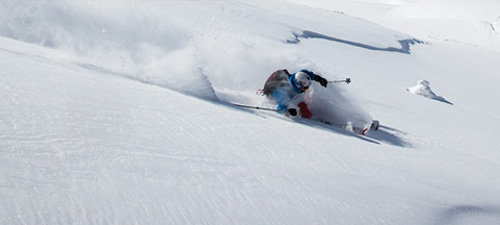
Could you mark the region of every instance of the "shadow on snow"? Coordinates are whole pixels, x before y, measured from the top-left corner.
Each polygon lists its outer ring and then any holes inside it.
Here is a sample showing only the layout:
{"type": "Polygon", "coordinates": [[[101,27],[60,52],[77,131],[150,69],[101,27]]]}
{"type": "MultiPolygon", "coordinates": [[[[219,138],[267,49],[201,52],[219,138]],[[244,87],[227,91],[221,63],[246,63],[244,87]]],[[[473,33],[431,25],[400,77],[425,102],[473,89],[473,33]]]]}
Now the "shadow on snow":
{"type": "Polygon", "coordinates": [[[476,221],[476,224],[497,224],[500,220],[500,207],[497,205],[487,205],[483,206],[467,205],[456,205],[445,209],[439,213],[435,224],[445,225],[446,224],[466,224],[467,221],[476,221]]]}
{"type": "Polygon", "coordinates": [[[373,46],[357,42],[342,39],[307,30],[303,30],[302,34],[298,34],[294,33],[295,39],[293,40],[287,40],[286,43],[294,44],[298,44],[300,42],[300,38],[310,39],[314,38],[318,39],[322,39],[335,42],[349,45],[370,50],[381,51],[402,53],[406,54],[410,54],[410,45],[421,44],[425,42],[415,39],[416,38],[399,40],[398,41],[402,48],[388,47],[384,48],[378,47],[373,46]]]}

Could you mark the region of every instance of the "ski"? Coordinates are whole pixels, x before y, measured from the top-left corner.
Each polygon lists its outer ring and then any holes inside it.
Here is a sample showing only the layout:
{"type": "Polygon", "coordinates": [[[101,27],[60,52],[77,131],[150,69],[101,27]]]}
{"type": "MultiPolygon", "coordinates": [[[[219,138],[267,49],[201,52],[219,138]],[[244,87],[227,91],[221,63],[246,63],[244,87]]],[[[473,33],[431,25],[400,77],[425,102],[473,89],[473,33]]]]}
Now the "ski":
{"type": "Polygon", "coordinates": [[[362,134],[360,135],[366,136],[369,131],[374,130],[372,131],[377,131],[379,127],[379,121],[377,120],[373,120],[371,124],[365,127],[362,127],[352,126],[352,124],[345,124],[335,123],[318,119],[312,119],[315,121],[332,126],[338,127],[352,132],[358,134],[362,134]]]}
{"type": "MultiPolygon", "coordinates": [[[[372,120],[371,124],[365,127],[362,127],[352,126],[352,124],[343,124],[331,122],[320,119],[311,118],[311,120],[315,121],[332,126],[340,127],[341,128],[352,132],[366,136],[367,134],[370,130],[377,131],[379,128],[379,124],[380,124],[378,120],[372,120]]],[[[247,105],[236,103],[229,103],[232,105],[239,107],[257,109],[255,110],[276,111],[276,109],[257,106],[251,105],[247,105]]],[[[292,118],[294,117],[292,116],[288,116],[292,118]]]]}

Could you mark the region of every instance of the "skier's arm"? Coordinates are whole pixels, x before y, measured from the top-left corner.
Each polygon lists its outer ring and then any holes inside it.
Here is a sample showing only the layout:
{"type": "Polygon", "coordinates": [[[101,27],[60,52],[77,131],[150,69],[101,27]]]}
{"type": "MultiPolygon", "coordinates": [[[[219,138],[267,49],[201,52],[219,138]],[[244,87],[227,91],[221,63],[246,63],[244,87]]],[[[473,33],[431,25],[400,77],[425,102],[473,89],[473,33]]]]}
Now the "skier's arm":
{"type": "Polygon", "coordinates": [[[280,103],[276,109],[276,112],[280,114],[283,114],[292,116],[296,116],[297,114],[297,112],[295,108],[287,108],[287,106],[281,103],[280,103]]]}

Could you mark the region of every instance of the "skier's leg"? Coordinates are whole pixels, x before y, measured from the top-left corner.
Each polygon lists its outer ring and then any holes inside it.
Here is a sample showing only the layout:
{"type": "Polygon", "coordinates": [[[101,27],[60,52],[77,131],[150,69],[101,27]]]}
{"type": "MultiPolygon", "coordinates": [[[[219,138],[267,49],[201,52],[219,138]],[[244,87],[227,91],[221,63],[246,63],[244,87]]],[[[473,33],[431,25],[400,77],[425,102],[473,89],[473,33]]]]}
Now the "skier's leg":
{"type": "Polygon", "coordinates": [[[302,102],[298,104],[299,108],[299,112],[300,114],[303,118],[307,118],[308,119],[312,117],[312,114],[308,108],[307,104],[304,102],[302,102]]]}
{"type": "Polygon", "coordinates": [[[290,93],[286,89],[282,88],[276,88],[272,93],[272,98],[278,103],[277,112],[281,114],[285,113],[288,109],[288,105],[291,99],[290,93]]]}

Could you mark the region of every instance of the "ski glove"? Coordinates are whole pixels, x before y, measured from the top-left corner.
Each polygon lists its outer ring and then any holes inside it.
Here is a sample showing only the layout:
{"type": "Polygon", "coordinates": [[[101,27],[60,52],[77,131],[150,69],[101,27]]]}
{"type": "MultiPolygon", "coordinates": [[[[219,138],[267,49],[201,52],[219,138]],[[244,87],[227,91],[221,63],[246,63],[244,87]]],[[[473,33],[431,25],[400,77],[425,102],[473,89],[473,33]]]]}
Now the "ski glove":
{"type": "Polygon", "coordinates": [[[324,78],[318,75],[315,76],[315,81],[319,82],[322,86],[326,88],[328,83],[328,81],[324,78]]]}
{"type": "Polygon", "coordinates": [[[289,110],[287,111],[289,115],[294,116],[298,115],[297,114],[297,110],[293,108],[289,108],[291,109],[287,109],[289,110]]]}

